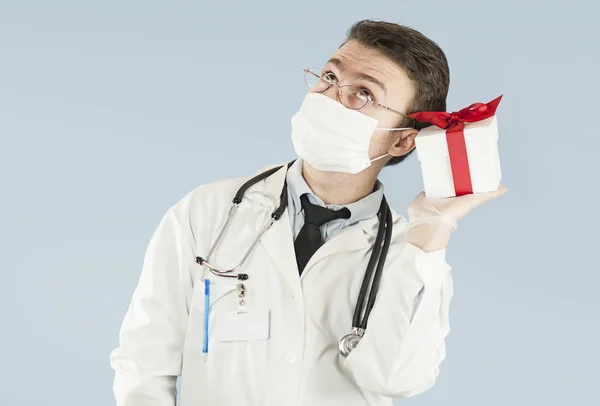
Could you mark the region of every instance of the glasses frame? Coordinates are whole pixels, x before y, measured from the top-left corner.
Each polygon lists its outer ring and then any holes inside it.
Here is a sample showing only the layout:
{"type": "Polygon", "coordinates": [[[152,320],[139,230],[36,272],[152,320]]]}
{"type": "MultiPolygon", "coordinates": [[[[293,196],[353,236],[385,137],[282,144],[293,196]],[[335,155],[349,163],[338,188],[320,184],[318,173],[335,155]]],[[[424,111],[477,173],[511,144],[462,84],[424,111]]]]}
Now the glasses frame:
{"type": "MultiPolygon", "coordinates": [[[[308,83],[306,83],[309,88],[313,91],[317,93],[323,93],[330,89],[333,86],[337,87],[338,91],[338,100],[341,104],[350,109],[355,110],[361,110],[368,104],[387,110],[402,116],[412,121],[411,127],[414,128],[416,127],[416,121],[414,118],[407,116],[407,115],[389,107],[371,100],[365,100],[365,104],[359,108],[354,108],[346,106],[342,101],[343,92],[343,88],[348,87],[355,89],[359,89],[355,86],[351,85],[340,85],[336,83],[332,83],[324,82],[329,85],[323,90],[319,91],[314,90],[308,83]]],[[[324,73],[321,69],[315,68],[303,68],[305,75],[310,74],[314,76],[319,80],[322,80],[322,74],[324,73]],[[314,70],[321,73],[319,76],[314,70]]]]}

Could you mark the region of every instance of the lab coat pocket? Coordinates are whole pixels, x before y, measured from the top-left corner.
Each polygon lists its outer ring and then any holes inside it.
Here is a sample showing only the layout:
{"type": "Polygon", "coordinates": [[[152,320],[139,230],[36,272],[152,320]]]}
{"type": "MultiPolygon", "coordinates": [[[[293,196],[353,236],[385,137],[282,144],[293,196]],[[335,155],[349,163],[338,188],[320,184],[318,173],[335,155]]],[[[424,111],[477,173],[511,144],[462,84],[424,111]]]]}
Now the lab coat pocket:
{"type": "Polygon", "coordinates": [[[211,350],[215,349],[214,327],[217,313],[221,311],[237,309],[238,305],[237,286],[237,279],[231,278],[221,278],[215,279],[211,278],[209,288],[208,301],[206,296],[204,280],[199,280],[194,291],[193,302],[193,308],[190,320],[191,324],[188,328],[188,333],[193,342],[189,344],[196,349],[200,349],[203,344],[204,330],[206,329],[205,318],[208,317],[208,345],[211,350]],[[208,302],[208,308],[205,307],[208,302]]]}
{"type": "Polygon", "coordinates": [[[210,279],[209,296],[207,301],[205,290],[205,283],[203,279],[199,279],[195,281],[191,305],[189,312],[188,324],[186,330],[186,335],[185,350],[191,353],[198,353],[203,350],[204,342],[205,320],[208,315],[209,329],[208,327],[209,339],[209,347],[211,346],[212,340],[210,336],[212,334],[211,325],[213,324],[214,314],[218,308],[220,310],[231,308],[237,304],[237,279],[225,280],[216,280],[210,279]],[[208,309],[205,308],[208,301],[208,309]]]}
{"type": "Polygon", "coordinates": [[[235,302],[237,303],[237,279],[229,279],[225,281],[215,281],[211,280],[209,299],[210,306],[211,310],[218,306],[224,308],[231,307],[232,303],[235,302]]]}
{"type": "Polygon", "coordinates": [[[207,302],[204,281],[199,281],[197,286],[194,291],[193,300],[192,323],[202,326],[204,322],[204,317],[207,310],[208,312],[209,320],[213,321],[215,310],[234,309],[238,305],[237,290],[237,279],[217,280],[215,281],[211,279],[209,288],[208,309],[205,308],[207,302]]]}

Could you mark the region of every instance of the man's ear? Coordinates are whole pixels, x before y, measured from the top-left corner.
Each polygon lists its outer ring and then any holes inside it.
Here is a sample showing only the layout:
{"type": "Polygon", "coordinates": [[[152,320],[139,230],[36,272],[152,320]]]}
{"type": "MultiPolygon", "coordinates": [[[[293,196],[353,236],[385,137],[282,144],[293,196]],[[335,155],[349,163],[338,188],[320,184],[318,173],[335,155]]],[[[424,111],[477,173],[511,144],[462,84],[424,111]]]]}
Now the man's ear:
{"type": "Polygon", "coordinates": [[[415,138],[418,134],[420,130],[414,129],[410,129],[406,130],[402,130],[398,131],[393,135],[394,141],[387,152],[392,156],[403,156],[407,154],[415,148],[415,138]]]}

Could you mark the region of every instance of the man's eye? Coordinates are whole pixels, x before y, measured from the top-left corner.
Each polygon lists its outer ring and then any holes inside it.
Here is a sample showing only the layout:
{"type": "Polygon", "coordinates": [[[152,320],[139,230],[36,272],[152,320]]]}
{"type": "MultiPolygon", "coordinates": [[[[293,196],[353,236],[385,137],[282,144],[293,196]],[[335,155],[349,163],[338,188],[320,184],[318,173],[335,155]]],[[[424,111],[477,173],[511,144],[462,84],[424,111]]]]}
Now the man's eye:
{"type": "Polygon", "coordinates": [[[333,84],[337,82],[337,78],[336,77],[333,73],[329,72],[324,72],[321,78],[326,82],[330,84],[333,84]]]}
{"type": "Polygon", "coordinates": [[[374,100],[370,91],[366,89],[360,89],[356,94],[357,97],[362,100],[366,102],[371,102],[374,100]]]}

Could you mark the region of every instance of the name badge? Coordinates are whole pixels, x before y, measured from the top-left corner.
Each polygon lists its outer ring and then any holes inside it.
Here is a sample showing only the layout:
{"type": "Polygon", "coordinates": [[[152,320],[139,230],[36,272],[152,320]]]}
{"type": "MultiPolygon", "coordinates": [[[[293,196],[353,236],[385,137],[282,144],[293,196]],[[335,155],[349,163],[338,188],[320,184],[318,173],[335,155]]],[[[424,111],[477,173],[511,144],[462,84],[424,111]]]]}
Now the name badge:
{"type": "Polygon", "coordinates": [[[223,311],[215,313],[214,324],[214,336],[216,340],[220,342],[258,340],[264,340],[269,339],[269,310],[259,309],[248,309],[242,312],[234,311],[223,311]]]}

